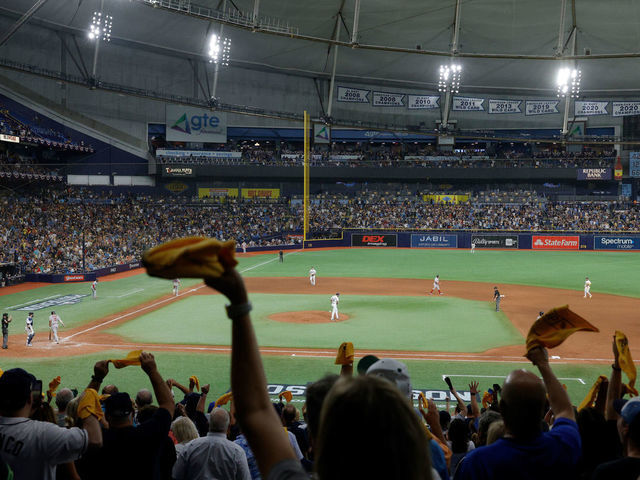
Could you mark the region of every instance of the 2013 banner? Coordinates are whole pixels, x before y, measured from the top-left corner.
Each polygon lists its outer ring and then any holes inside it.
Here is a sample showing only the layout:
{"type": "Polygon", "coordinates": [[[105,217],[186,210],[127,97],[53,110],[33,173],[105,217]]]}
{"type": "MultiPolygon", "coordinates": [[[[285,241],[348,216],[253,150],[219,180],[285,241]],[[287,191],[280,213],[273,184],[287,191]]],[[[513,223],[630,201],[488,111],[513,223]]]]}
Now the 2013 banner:
{"type": "Polygon", "coordinates": [[[552,114],[559,113],[557,107],[559,103],[559,100],[549,100],[531,101],[527,100],[525,106],[525,115],[537,115],[552,114]]]}
{"type": "Polygon", "coordinates": [[[435,109],[440,107],[439,102],[440,98],[439,96],[419,95],[408,95],[408,109],[435,109]]]}
{"type": "Polygon", "coordinates": [[[369,97],[368,97],[371,92],[370,90],[338,86],[338,91],[337,102],[364,103],[369,103],[369,97]]]}
{"type": "Polygon", "coordinates": [[[488,114],[509,114],[522,113],[521,108],[522,100],[509,100],[493,99],[489,99],[489,107],[488,114]]]}
{"type": "Polygon", "coordinates": [[[485,111],[484,104],[485,99],[480,98],[462,97],[453,97],[453,104],[452,111],[485,111]]]}
{"type": "Polygon", "coordinates": [[[614,117],[619,116],[623,116],[640,115],[640,101],[622,101],[620,102],[613,102],[612,113],[614,117]]]}
{"type": "Polygon", "coordinates": [[[373,106],[384,107],[400,107],[404,106],[404,100],[405,94],[397,93],[383,92],[379,92],[373,91],[373,106]]]}
{"type": "Polygon", "coordinates": [[[580,101],[576,100],[574,107],[575,115],[589,116],[596,115],[608,115],[607,106],[609,102],[607,101],[580,101]]]}

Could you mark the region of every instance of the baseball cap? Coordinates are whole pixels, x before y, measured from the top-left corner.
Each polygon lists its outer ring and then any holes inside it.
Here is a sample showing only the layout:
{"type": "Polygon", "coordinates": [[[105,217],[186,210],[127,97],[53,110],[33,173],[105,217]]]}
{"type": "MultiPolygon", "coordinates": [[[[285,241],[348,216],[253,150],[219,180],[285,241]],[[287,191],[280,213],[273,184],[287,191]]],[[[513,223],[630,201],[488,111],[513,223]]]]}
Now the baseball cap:
{"type": "Polygon", "coordinates": [[[379,358],[373,355],[366,355],[359,360],[357,364],[357,371],[359,375],[365,375],[369,367],[379,360],[379,358]]]}
{"type": "Polygon", "coordinates": [[[25,405],[30,395],[32,386],[36,380],[35,376],[20,368],[16,368],[5,371],[0,378],[0,408],[7,411],[13,411],[18,409],[25,405]]]}
{"type": "Polygon", "coordinates": [[[625,422],[629,425],[634,420],[640,411],[640,397],[635,397],[628,400],[618,399],[614,401],[614,408],[622,417],[625,422]]]}
{"type": "Polygon", "coordinates": [[[393,359],[381,359],[371,365],[367,370],[366,374],[384,378],[394,383],[407,398],[411,398],[412,390],[410,378],[407,366],[403,363],[393,359]]]}
{"type": "Polygon", "coordinates": [[[105,411],[106,415],[114,417],[125,417],[134,411],[131,399],[128,393],[124,392],[119,392],[111,395],[104,401],[105,411]]]}

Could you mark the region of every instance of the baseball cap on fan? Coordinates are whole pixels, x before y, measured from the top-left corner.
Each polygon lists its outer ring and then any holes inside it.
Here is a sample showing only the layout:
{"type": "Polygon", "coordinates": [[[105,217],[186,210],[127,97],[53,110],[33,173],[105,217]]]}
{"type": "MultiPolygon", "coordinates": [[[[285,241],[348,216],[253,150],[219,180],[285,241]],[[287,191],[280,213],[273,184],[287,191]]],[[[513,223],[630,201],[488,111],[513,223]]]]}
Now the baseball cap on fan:
{"type": "Polygon", "coordinates": [[[371,365],[367,370],[366,374],[387,379],[396,385],[404,396],[411,399],[412,393],[412,388],[407,366],[403,363],[393,359],[381,359],[371,365]]]}
{"type": "Polygon", "coordinates": [[[631,424],[636,418],[640,412],[640,397],[634,397],[628,400],[618,399],[614,401],[614,408],[616,412],[620,414],[623,419],[627,424],[631,424]]]}

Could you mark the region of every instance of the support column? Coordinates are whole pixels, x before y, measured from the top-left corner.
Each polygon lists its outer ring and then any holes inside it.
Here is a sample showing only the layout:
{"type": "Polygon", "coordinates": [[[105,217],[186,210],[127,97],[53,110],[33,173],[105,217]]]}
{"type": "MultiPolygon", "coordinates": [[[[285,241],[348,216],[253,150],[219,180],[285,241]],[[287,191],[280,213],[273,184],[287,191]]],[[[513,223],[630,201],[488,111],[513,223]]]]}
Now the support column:
{"type": "MultiPolygon", "coordinates": [[[[328,105],[327,114],[330,118],[332,114],[333,101],[335,85],[335,77],[337,65],[338,51],[338,46],[334,44],[333,46],[334,50],[334,54],[332,72],[330,84],[329,98],[328,105]]],[[[336,32],[334,40],[339,40],[340,31],[341,27],[340,16],[339,18],[340,13],[338,13],[336,28],[336,32]]]]}
{"type": "Polygon", "coordinates": [[[354,9],[354,18],[352,34],[351,42],[355,47],[358,43],[358,30],[359,24],[360,4],[360,0],[355,0],[354,9]]]}

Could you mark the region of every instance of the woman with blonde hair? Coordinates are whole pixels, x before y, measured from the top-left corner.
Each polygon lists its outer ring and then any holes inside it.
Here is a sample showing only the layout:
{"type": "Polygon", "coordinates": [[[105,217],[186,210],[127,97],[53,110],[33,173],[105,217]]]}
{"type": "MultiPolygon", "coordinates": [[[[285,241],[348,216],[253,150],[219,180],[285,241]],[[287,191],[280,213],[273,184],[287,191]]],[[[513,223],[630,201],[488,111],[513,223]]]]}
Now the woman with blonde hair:
{"type": "Polygon", "coordinates": [[[171,431],[178,442],[175,446],[176,451],[176,455],[179,455],[189,442],[194,439],[199,438],[199,435],[196,427],[193,421],[189,417],[181,416],[174,420],[171,425],[171,431]]]}

